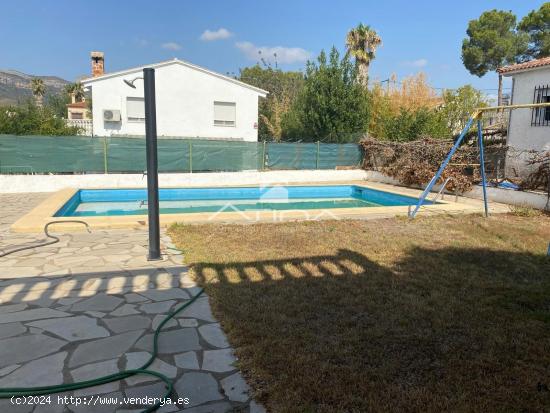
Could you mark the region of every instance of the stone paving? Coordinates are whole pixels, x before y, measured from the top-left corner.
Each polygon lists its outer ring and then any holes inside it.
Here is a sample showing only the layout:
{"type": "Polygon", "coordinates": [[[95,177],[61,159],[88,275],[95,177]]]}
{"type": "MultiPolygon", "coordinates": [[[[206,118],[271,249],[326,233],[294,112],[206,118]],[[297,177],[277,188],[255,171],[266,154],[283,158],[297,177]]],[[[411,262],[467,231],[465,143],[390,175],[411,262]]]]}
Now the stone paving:
{"type": "MultiPolygon", "coordinates": [[[[195,295],[200,290],[189,276],[180,253],[175,251],[168,236],[162,235],[163,261],[146,261],[147,232],[142,230],[110,230],[59,234],[62,241],[53,245],[16,253],[0,259],[0,387],[35,386],[52,385],[90,379],[143,365],[150,355],[154,330],[160,323],[166,313],[195,295]]],[[[266,411],[249,397],[249,388],[236,367],[236,359],[219,324],[211,313],[208,297],[202,295],[198,300],[168,323],[160,336],[159,357],[150,367],[174,380],[174,396],[190,399],[187,405],[161,407],[160,412],[184,411],[189,413],[260,412],[266,411]]],[[[0,400],[0,412],[60,412],[139,412],[143,406],[124,404],[123,397],[162,397],[165,391],[162,383],[153,376],[137,375],[127,379],[77,391],[53,395],[49,405],[14,405],[8,400],[0,400]],[[82,397],[97,401],[95,406],[57,403],[57,395],[82,397]],[[106,401],[109,396],[112,403],[100,406],[100,400],[106,401]]],[[[45,198],[49,194],[0,194],[0,251],[41,239],[42,234],[15,234],[9,232],[9,225],[45,198]]]]}

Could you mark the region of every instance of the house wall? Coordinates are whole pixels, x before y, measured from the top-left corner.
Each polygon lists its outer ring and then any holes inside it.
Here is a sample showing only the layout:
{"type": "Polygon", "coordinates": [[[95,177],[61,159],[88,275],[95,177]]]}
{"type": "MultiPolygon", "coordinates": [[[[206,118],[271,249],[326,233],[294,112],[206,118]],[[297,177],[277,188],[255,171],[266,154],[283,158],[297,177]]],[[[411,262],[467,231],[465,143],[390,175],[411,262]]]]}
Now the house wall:
{"type": "MultiPolygon", "coordinates": [[[[509,123],[507,143],[511,148],[508,155],[506,163],[506,172],[509,177],[525,177],[533,168],[526,165],[526,161],[531,158],[531,154],[524,152],[529,150],[542,151],[550,151],[550,126],[531,126],[532,113],[532,109],[516,109],[511,111],[509,123]]],[[[550,67],[546,67],[537,69],[513,74],[512,104],[529,104],[533,103],[535,87],[540,86],[550,85],[550,67]]]]}
{"type": "MultiPolygon", "coordinates": [[[[195,137],[208,138],[237,139],[247,141],[257,141],[258,104],[259,94],[255,91],[215,76],[178,64],[174,64],[155,68],[157,119],[157,132],[159,136],[195,137]],[[214,126],[214,101],[236,102],[236,126],[214,126]]],[[[93,127],[94,135],[101,136],[123,135],[138,136],[145,136],[145,123],[141,121],[127,121],[126,97],[143,97],[143,80],[135,81],[136,90],[131,88],[123,82],[123,78],[129,80],[141,75],[141,72],[96,81],[91,83],[93,104],[93,127]],[[121,122],[103,122],[103,109],[121,110],[121,122]]]]}

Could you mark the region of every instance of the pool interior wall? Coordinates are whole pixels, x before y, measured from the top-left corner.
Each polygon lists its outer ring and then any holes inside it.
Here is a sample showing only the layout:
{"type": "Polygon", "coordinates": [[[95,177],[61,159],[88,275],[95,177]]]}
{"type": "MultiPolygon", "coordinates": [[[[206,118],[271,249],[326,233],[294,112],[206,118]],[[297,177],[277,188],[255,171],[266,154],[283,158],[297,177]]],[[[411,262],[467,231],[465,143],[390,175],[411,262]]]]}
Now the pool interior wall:
{"type": "MultiPolygon", "coordinates": [[[[417,204],[418,198],[352,185],[329,185],[327,186],[293,186],[239,187],[181,188],[159,189],[160,214],[179,213],[208,212],[244,210],[282,210],[305,209],[346,208],[388,206],[404,206],[417,204]]],[[[54,217],[85,216],[142,215],[147,213],[147,189],[79,189],[56,213],[54,217]]]]}

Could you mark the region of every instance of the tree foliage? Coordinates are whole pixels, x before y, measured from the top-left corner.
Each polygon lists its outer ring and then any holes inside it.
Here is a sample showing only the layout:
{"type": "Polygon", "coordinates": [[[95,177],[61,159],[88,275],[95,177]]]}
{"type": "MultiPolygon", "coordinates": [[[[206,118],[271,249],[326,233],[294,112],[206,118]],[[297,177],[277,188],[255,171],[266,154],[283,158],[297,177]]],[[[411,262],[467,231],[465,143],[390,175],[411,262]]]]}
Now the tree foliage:
{"type": "Polygon", "coordinates": [[[470,85],[466,85],[454,90],[445,90],[443,93],[443,105],[441,109],[443,117],[446,120],[449,132],[455,134],[460,132],[465,127],[468,120],[476,108],[488,106],[487,98],[481,92],[470,85]]]}
{"type": "Polygon", "coordinates": [[[520,31],[526,33],[529,37],[529,46],[526,55],[529,58],[540,58],[550,56],[550,2],[546,2],[541,6],[539,10],[533,10],[520,21],[518,28],[520,31]]]}
{"type": "Polygon", "coordinates": [[[317,58],[317,63],[311,61],[307,63],[303,87],[296,99],[291,111],[287,113],[283,120],[284,137],[308,141],[341,142],[348,142],[357,141],[359,137],[367,131],[369,119],[369,95],[366,89],[355,81],[357,70],[347,56],[340,60],[339,52],[333,47],[328,57],[323,50],[317,58]]]}
{"type": "Polygon", "coordinates": [[[302,73],[289,71],[285,72],[279,69],[266,64],[264,67],[257,65],[241,69],[239,79],[244,82],[268,91],[269,93],[265,99],[261,99],[259,105],[259,125],[258,136],[259,140],[273,140],[277,141],[281,140],[283,133],[282,120],[291,107],[302,87],[304,81],[302,73]]]}
{"type": "Polygon", "coordinates": [[[465,66],[471,73],[480,77],[484,76],[487,72],[496,70],[503,65],[510,64],[517,62],[527,49],[527,36],[523,33],[519,33],[516,29],[516,16],[511,12],[495,10],[483,12],[479,19],[470,21],[468,25],[467,32],[468,38],[463,40],[462,49],[462,59],[465,66]]]}
{"type": "Polygon", "coordinates": [[[77,82],[67,85],[65,89],[67,94],[70,96],[74,96],[76,101],[79,102],[85,97],[85,93],[84,88],[80,82],[77,82]]]}
{"type": "Polygon", "coordinates": [[[425,137],[441,138],[449,135],[446,120],[438,109],[442,104],[442,99],[438,96],[433,88],[429,86],[423,73],[408,77],[399,82],[393,76],[386,89],[377,83],[371,91],[372,101],[372,114],[369,129],[369,136],[382,140],[403,141],[410,141],[425,137]]]}
{"type": "Polygon", "coordinates": [[[43,79],[39,78],[33,78],[31,81],[31,90],[34,97],[35,97],[36,103],[38,106],[42,106],[43,102],[43,98],[46,93],[46,87],[44,82],[43,79]]]}
{"type": "Polygon", "coordinates": [[[357,78],[359,82],[366,87],[368,82],[368,72],[371,61],[375,58],[376,49],[383,43],[379,35],[370,26],[361,24],[347,32],[346,41],[347,56],[353,56],[358,67],[357,78]]]}
{"type": "Polygon", "coordinates": [[[27,135],[52,135],[56,136],[67,135],[76,135],[80,129],[74,127],[68,127],[63,119],[55,114],[53,107],[48,106],[42,107],[36,105],[33,101],[29,101],[25,105],[15,106],[0,107],[0,134],[27,135]]]}
{"type": "Polygon", "coordinates": [[[56,94],[51,94],[47,95],[45,101],[45,105],[51,112],[55,116],[59,118],[67,118],[67,106],[65,106],[71,102],[70,96],[66,93],[60,93],[56,94]]]}

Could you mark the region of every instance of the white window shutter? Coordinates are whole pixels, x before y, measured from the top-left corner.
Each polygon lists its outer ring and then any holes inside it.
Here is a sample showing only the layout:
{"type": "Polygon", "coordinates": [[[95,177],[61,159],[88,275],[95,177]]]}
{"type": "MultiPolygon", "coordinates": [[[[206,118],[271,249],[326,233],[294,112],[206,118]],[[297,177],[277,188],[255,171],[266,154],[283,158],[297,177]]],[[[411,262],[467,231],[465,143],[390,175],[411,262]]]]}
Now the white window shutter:
{"type": "Polygon", "coordinates": [[[214,124],[220,126],[235,126],[236,120],[236,102],[222,102],[214,101],[214,124]]]}
{"type": "Polygon", "coordinates": [[[127,97],[127,118],[130,120],[144,120],[145,118],[144,99],[137,97],[127,97]]]}

